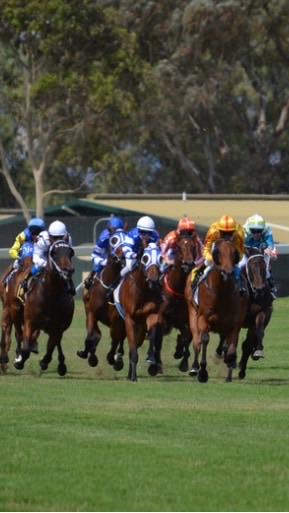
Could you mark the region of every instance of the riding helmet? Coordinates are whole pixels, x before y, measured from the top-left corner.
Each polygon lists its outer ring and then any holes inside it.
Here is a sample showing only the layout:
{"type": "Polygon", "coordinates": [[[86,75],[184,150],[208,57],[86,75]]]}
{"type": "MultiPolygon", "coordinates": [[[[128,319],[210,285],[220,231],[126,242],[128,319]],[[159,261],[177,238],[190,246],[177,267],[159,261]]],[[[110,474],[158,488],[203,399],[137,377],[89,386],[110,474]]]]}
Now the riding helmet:
{"type": "Polygon", "coordinates": [[[65,224],[58,220],[52,222],[49,227],[48,230],[49,235],[54,236],[61,237],[59,236],[64,236],[67,232],[65,224]]]}
{"type": "Polygon", "coordinates": [[[180,219],[178,223],[177,229],[179,232],[182,231],[191,231],[195,229],[195,223],[191,218],[187,217],[184,217],[180,219]]]}
{"type": "Polygon", "coordinates": [[[137,228],[140,230],[149,231],[153,231],[155,228],[155,224],[153,220],[153,219],[148,216],[144,216],[140,218],[137,223],[137,228]]]}
{"type": "Polygon", "coordinates": [[[111,227],[115,229],[122,229],[124,228],[124,224],[122,220],[118,217],[114,216],[108,221],[107,226],[109,228],[111,227]]]}
{"type": "Polygon", "coordinates": [[[265,221],[263,217],[257,214],[255,214],[248,219],[246,224],[250,230],[262,230],[262,232],[265,228],[265,221]]]}
{"type": "Polygon", "coordinates": [[[233,217],[232,217],[228,215],[224,215],[226,216],[222,216],[219,221],[219,230],[224,232],[229,231],[227,232],[235,231],[236,229],[236,222],[233,217]]]}

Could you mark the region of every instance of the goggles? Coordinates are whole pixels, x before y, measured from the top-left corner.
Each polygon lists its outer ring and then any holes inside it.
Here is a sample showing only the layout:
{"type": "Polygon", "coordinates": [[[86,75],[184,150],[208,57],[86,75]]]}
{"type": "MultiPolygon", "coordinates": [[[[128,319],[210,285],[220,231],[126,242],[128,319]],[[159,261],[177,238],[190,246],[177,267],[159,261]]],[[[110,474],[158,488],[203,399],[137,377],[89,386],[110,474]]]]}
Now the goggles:
{"type": "Polygon", "coordinates": [[[142,230],[138,230],[139,235],[143,236],[147,236],[151,235],[151,232],[149,231],[142,230]]]}
{"type": "Polygon", "coordinates": [[[254,234],[262,234],[263,230],[261,229],[250,229],[251,233],[254,234]]]}

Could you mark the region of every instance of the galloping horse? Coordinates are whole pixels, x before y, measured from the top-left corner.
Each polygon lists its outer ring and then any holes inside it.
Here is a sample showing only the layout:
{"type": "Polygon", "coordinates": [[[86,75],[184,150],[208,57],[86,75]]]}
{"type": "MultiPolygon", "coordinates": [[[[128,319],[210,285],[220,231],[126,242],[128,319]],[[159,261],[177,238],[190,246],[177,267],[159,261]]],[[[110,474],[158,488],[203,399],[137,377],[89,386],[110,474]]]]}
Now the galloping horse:
{"type": "Polygon", "coordinates": [[[162,317],[159,312],[162,299],[161,286],[160,282],[163,259],[160,250],[155,243],[150,243],[144,250],[141,260],[132,271],[130,271],[115,293],[115,300],[118,292],[119,295],[119,302],[125,321],[126,334],[128,339],[129,349],[129,366],[128,379],[132,381],[137,381],[138,348],[142,346],[147,332],[151,344],[155,349],[155,362],[150,365],[148,371],[150,375],[155,375],[162,372],[162,364],[160,355],[162,344],[162,317]]]}
{"type": "Polygon", "coordinates": [[[236,352],[239,333],[245,317],[248,299],[247,295],[241,297],[234,276],[234,264],[238,263],[239,253],[231,240],[218,239],[215,244],[213,252],[213,266],[204,273],[204,277],[198,288],[198,301],[193,296],[191,286],[191,276],[188,277],[185,291],[189,312],[190,324],[193,340],[195,358],[189,375],[197,375],[200,382],[206,382],[208,378],[206,353],[209,340],[209,332],[217,333],[226,339],[228,348],[225,359],[228,368],[227,381],[232,381],[232,369],[236,367],[236,352]],[[200,365],[198,359],[201,348],[202,352],[200,365]]]}
{"type": "Polygon", "coordinates": [[[68,329],[72,321],[74,310],[74,301],[73,296],[69,293],[69,289],[73,272],[72,258],[74,254],[73,250],[64,240],[58,240],[50,246],[48,255],[47,266],[38,277],[33,277],[29,284],[24,307],[23,344],[21,351],[21,358],[14,365],[16,369],[22,370],[26,361],[29,357],[34,343],[35,333],[41,330],[48,334],[47,350],[45,355],[39,363],[42,370],[46,370],[52,358],[53,352],[56,346],[58,350],[58,372],[60,376],[64,376],[67,371],[65,360],[61,345],[63,333],[68,329]]]}
{"type": "MultiPolygon", "coordinates": [[[[16,355],[18,355],[21,349],[21,345],[23,338],[22,328],[23,322],[23,304],[17,296],[19,285],[32,265],[33,243],[26,242],[21,247],[19,251],[19,267],[11,272],[6,286],[5,286],[1,279],[1,297],[3,304],[1,326],[0,359],[1,368],[3,372],[6,370],[9,359],[8,355],[11,344],[11,336],[13,324],[15,329],[16,346],[16,355]]],[[[8,276],[8,270],[11,270],[11,264],[4,274],[4,276],[8,276]]]]}
{"type": "Polygon", "coordinates": [[[111,344],[111,349],[107,355],[107,360],[109,364],[114,366],[114,369],[118,371],[123,368],[123,357],[124,351],[123,346],[126,335],[125,330],[124,321],[119,314],[114,304],[108,301],[107,295],[110,288],[118,278],[125,261],[121,248],[122,243],[124,239],[125,232],[120,231],[113,234],[110,238],[110,253],[107,264],[99,275],[94,275],[93,285],[89,290],[84,287],[82,293],[82,297],[85,309],[86,317],[86,325],[87,333],[84,344],[85,344],[84,350],[77,351],[77,355],[85,360],[88,356],[88,362],[90,366],[95,367],[98,363],[98,359],[96,355],[96,349],[101,338],[101,332],[97,323],[100,322],[110,328],[111,344]]]}
{"type": "Polygon", "coordinates": [[[242,344],[242,356],[239,365],[239,378],[242,379],[245,377],[247,362],[250,355],[254,361],[264,357],[263,348],[263,340],[266,327],[270,321],[273,310],[273,302],[271,294],[270,287],[266,278],[266,263],[263,254],[256,248],[246,248],[245,250],[248,258],[245,270],[249,288],[250,295],[247,313],[242,327],[247,329],[246,338],[242,344]]]}
{"type": "Polygon", "coordinates": [[[192,340],[192,336],[190,331],[188,310],[184,292],[188,274],[194,266],[195,254],[196,251],[194,239],[191,235],[183,234],[178,237],[174,265],[166,270],[161,281],[164,300],[161,306],[161,310],[164,314],[165,334],[169,333],[172,328],[179,330],[179,334],[177,338],[177,344],[174,357],[181,360],[179,368],[182,372],[187,372],[188,368],[188,359],[190,355],[189,346],[192,340]]]}

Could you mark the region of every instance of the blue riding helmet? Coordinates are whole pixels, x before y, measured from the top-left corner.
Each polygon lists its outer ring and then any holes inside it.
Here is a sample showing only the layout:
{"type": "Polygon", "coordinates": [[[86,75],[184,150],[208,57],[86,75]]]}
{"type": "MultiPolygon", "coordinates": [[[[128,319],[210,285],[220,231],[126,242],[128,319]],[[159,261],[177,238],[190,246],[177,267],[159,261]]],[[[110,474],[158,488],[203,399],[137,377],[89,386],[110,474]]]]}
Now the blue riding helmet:
{"type": "Polygon", "coordinates": [[[44,230],[45,228],[45,223],[41,218],[35,217],[30,220],[28,224],[28,228],[30,228],[35,227],[40,228],[44,230]]]}
{"type": "Polygon", "coordinates": [[[115,229],[122,229],[124,228],[124,224],[122,220],[120,218],[116,217],[113,217],[108,221],[107,226],[108,228],[113,227],[115,229]]]}

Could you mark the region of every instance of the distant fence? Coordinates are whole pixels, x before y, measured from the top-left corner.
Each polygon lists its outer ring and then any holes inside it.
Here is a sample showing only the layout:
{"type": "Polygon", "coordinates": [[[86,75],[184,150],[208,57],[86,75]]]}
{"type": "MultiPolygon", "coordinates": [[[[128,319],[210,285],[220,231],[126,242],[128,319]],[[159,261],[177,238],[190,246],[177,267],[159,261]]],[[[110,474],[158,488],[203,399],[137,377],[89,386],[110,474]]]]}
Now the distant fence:
{"type": "MultiPolygon", "coordinates": [[[[272,261],[272,270],[274,278],[276,282],[279,297],[289,296],[289,244],[275,244],[278,252],[278,258],[276,261],[272,261]]],[[[81,287],[80,285],[92,268],[92,264],[90,256],[94,246],[92,245],[87,245],[83,246],[74,246],[75,255],[76,257],[74,263],[75,271],[74,278],[74,282],[77,288],[78,294],[80,293],[81,287]]],[[[0,273],[4,272],[5,268],[11,263],[11,259],[9,256],[9,248],[0,249],[0,260],[2,260],[0,268],[0,273]]]]}

